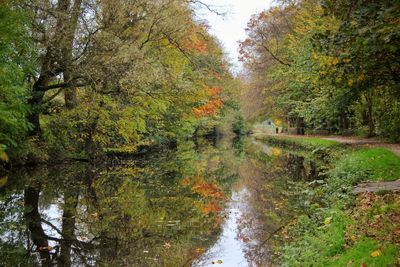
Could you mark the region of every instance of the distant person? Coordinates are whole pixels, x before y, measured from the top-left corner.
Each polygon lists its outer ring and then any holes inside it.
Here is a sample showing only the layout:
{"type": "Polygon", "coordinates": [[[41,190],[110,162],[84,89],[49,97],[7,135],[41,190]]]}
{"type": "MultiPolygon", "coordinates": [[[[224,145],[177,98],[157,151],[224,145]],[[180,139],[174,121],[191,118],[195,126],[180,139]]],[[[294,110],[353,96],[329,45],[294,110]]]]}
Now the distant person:
{"type": "Polygon", "coordinates": [[[279,128],[276,127],[276,134],[280,133],[279,132],[279,128]]]}

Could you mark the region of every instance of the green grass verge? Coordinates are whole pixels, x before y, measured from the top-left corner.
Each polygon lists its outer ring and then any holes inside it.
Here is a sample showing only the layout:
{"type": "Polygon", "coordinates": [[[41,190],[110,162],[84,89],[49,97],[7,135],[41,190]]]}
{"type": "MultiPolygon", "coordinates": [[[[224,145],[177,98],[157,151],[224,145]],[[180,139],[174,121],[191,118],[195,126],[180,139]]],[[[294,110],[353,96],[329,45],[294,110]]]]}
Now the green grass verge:
{"type": "Polygon", "coordinates": [[[311,150],[323,148],[330,148],[342,146],[339,142],[332,140],[327,140],[318,138],[310,137],[298,137],[276,136],[266,136],[262,135],[260,136],[255,136],[256,139],[262,141],[272,144],[284,147],[296,149],[302,149],[311,150]]]}
{"type": "Polygon", "coordinates": [[[360,171],[366,173],[361,176],[365,179],[376,181],[377,180],[381,180],[386,181],[395,180],[400,178],[400,158],[392,152],[384,148],[365,148],[351,151],[347,153],[342,157],[339,160],[335,165],[336,166],[334,172],[337,176],[340,173],[359,173],[360,171]]]}

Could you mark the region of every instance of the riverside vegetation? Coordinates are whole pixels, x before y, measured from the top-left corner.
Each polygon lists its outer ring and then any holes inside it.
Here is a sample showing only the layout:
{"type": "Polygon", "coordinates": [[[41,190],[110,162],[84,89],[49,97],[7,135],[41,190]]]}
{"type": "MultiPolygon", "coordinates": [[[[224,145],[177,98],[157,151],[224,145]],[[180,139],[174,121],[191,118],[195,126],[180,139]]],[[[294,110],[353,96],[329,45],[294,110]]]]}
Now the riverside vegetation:
{"type": "Polygon", "coordinates": [[[398,226],[400,222],[400,199],[398,193],[387,191],[354,195],[352,191],[354,186],[361,182],[368,181],[391,181],[400,178],[400,157],[384,148],[347,147],[335,141],[314,138],[266,137],[258,136],[260,140],[293,150],[306,151],[307,155],[321,162],[319,173],[314,179],[305,181],[302,201],[308,203],[304,213],[293,221],[283,230],[283,234],[286,238],[285,245],[277,248],[278,257],[284,266],[393,266],[398,265],[400,236],[398,226]]]}

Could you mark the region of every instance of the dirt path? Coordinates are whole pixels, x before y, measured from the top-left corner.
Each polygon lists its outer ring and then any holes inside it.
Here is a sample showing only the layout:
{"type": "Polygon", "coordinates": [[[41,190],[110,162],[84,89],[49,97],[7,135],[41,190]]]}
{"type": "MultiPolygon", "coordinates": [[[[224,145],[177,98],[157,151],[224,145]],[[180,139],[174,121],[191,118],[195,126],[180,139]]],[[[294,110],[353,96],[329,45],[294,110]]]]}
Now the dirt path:
{"type": "Polygon", "coordinates": [[[313,138],[313,137],[327,140],[331,140],[336,141],[340,143],[352,145],[369,146],[378,147],[382,147],[387,149],[391,151],[395,154],[400,157],[400,144],[395,144],[386,142],[382,140],[371,138],[346,137],[344,136],[331,136],[309,135],[299,135],[277,134],[272,134],[266,133],[261,130],[257,129],[254,133],[258,133],[275,136],[279,136],[295,138],[313,138]]]}
{"type": "Polygon", "coordinates": [[[400,156],[400,144],[389,143],[378,139],[364,139],[352,137],[345,137],[335,136],[333,137],[320,137],[320,138],[328,140],[332,140],[337,141],[341,143],[347,144],[364,145],[368,145],[376,147],[382,147],[387,149],[391,151],[397,155],[398,156],[400,156]]]}

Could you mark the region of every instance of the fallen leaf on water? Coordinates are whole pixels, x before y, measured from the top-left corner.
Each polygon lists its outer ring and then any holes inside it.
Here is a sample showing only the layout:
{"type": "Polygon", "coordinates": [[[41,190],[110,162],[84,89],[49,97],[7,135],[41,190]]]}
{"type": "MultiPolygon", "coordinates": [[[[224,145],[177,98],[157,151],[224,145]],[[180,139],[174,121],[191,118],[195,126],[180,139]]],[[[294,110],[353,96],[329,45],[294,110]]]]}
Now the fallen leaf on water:
{"type": "Polygon", "coordinates": [[[200,254],[204,252],[206,250],[204,248],[198,247],[200,248],[196,248],[195,251],[195,252],[200,254]]]}
{"type": "Polygon", "coordinates": [[[53,250],[53,247],[49,246],[45,247],[38,247],[38,250],[41,251],[49,251],[53,250]]]}
{"type": "Polygon", "coordinates": [[[377,257],[381,255],[381,251],[380,250],[377,250],[373,251],[370,255],[373,257],[377,257]]]}

